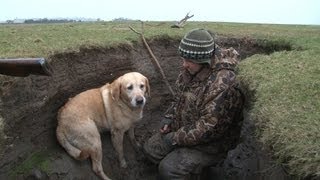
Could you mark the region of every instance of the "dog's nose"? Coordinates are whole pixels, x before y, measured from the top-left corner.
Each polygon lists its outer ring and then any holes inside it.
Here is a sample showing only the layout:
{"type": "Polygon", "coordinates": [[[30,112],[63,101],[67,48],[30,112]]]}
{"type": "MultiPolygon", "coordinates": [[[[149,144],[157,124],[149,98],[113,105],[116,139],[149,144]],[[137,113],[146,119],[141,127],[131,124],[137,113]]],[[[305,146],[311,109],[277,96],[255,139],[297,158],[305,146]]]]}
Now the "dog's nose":
{"type": "Polygon", "coordinates": [[[136,99],[136,104],[139,105],[143,104],[144,103],[144,99],[141,97],[140,97],[136,99]]]}

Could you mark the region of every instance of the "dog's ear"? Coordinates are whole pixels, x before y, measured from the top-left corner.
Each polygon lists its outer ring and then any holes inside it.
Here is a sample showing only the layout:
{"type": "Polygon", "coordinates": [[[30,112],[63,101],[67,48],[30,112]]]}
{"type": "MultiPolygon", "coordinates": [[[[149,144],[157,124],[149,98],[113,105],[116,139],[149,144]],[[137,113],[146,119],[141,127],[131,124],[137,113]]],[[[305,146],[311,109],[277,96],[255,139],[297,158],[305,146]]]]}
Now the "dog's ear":
{"type": "Polygon", "coordinates": [[[148,78],[145,78],[146,91],[146,95],[149,97],[151,97],[150,90],[150,86],[148,78]]]}
{"type": "Polygon", "coordinates": [[[119,78],[117,79],[111,83],[111,94],[113,99],[117,101],[119,100],[121,93],[121,79],[119,78]]]}

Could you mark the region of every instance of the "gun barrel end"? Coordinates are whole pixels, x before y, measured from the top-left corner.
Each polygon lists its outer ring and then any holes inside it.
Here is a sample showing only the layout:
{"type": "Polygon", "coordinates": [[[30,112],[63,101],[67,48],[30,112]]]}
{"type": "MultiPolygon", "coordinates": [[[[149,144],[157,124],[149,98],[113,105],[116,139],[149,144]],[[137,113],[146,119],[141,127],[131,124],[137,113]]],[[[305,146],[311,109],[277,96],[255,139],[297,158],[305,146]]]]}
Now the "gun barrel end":
{"type": "Polygon", "coordinates": [[[50,76],[52,76],[53,73],[51,65],[43,58],[41,58],[40,61],[41,66],[43,71],[43,75],[50,76]]]}

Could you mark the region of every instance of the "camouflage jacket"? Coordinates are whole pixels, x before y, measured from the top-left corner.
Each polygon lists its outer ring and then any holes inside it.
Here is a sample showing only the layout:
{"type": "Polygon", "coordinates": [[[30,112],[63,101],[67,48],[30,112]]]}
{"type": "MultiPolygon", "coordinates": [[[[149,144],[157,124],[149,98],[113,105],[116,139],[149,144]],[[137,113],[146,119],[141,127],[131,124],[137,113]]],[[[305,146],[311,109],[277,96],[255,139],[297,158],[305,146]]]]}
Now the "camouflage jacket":
{"type": "Polygon", "coordinates": [[[173,120],[172,129],[175,133],[174,140],[179,146],[192,146],[204,151],[211,153],[215,153],[226,150],[231,148],[239,138],[240,134],[242,111],[244,98],[239,88],[239,84],[234,71],[238,62],[237,53],[233,48],[229,49],[219,50],[219,54],[215,56],[215,59],[212,67],[206,66],[195,75],[193,76],[186,71],[181,72],[176,82],[177,92],[177,97],[170,108],[166,112],[165,117],[173,120]]]}

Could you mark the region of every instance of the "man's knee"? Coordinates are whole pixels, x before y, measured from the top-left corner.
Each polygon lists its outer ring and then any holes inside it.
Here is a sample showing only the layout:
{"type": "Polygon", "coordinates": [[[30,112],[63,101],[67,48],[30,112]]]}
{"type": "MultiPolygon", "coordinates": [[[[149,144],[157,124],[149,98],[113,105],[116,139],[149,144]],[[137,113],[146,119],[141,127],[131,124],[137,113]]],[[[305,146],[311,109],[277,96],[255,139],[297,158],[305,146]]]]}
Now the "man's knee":
{"type": "Polygon", "coordinates": [[[200,176],[202,172],[203,168],[213,164],[216,164],[217,157],[213,155],[209,155],[205,153],[203,153],[199,151],[187,148],[180,148],[182,149],[177,149],[169,154],[160,162],[159,167],[159,173],[160,179],[176,179],[174,180],[183,179],[198,179],[193,177],[200,177],[200,176]]]}
{"type": "Polygon", "coordinates": [[[159,167],[159,174],[160,180],[183,180],[188,179],[188,178],[193,171],[197,167],[199,163],[198,162],[194,162],[192,157],[188,156],[189,155],[188,151],[184,151],[184,149],[177,149],[164,158],[160,163],[158,169],[159,167]]]}
{"type": "Polygon", "coordinates": [[[143,151],[147,158],[152,162],[156,164],[158,164],[160,161],[161,160],[156,151],[156,145],[154,143],[155,135],[153,136],[144,143],[143,147],[143,151]]]}
{"type": "Polygon", "coordinates": [[[159,173],[158,180],[196,180],[200,179],[201,176],[202,175],[195,172],[189,172],[189,170],[185,169],[184,168],[180,169],[172,164],[172,162],[165,161],[161,161],[159,165],[159,173]]]}
{"type": "Polygon", "coordinates": [[[158,167],[159,176],[158,177],[159,180],[182,180],[186,179],[186,175],[188,175],[188,173],[187,173],[182,169],[178,167],[176,161],[175,161],[172,159],[168,159],[164,158],[160,163],[158,167]]]}
{"type": "Polygon", "coordinates": [[[157,164],[169,153],[170,153],[171,149],[168,148],[167,144],[164,143],[162,137],[160,133],[158,133],[154,135],[149,139],[147,140],[143,147],[144,152],[148,158],[148,159],[157,164]]]}
{"type": "Polygon", "coordinates": [[[158,167],[159,171],[159,179],[162,180],[166,180],[171,179],[171,176],[170,176],[172,168],[167,162],[168,161],[161,161],[158,167]]]}

